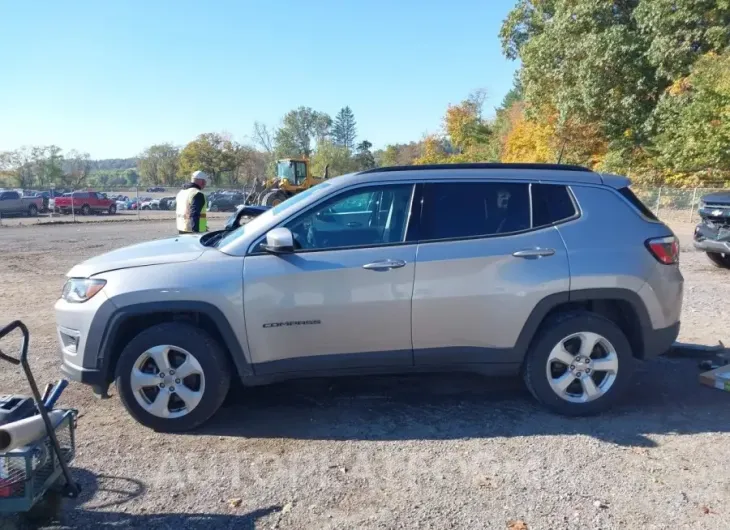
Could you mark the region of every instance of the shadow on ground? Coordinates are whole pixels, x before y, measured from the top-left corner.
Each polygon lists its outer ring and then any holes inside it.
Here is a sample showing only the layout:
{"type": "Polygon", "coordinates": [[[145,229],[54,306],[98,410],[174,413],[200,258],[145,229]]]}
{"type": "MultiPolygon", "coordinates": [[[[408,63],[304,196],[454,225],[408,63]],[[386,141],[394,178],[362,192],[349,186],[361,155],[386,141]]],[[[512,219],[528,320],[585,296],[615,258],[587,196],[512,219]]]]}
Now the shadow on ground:
{"type": "Polygon", "coordinates": [[[180,528],[195,530],[206,530],[210,528],[227,528],[239,530],[254,530],[258,520],[281,511],[281,506],[273,506],[241,514],[173,513],[126,513],[126,504],[145,495],[147,487],[141,481],[125,477],[98,475],[83,468],[72,468],[72,475],[81,487],[81,494],[77,499],[64,501],[63,510],[60,516],[53,520],[35,521],[31,522],[20,516],[0,519],[0,530],[28,530],[33,529],[62,530],[76,528],[120,528],[159,529],[180,528]]]}
{"type": "Polygon", "coordinates": [[[235,392],[221,411],[199,432],[203,434],[264,438],[351,440],[457,439],[519,436],[581,434],[625,446],[651,447],[656,445],[651,436],[671,433],[682,434],[730,431],[730,394],[699,385],[697,362],[685,359],[661,358],[638,366],[626,399],[608,413],[588,418],[565,418],[548,413],[535,403],[519,379],[490,379],[468,374],[351,377],[347,378],[292,381],[264,387],[239,389],[235,392]]]}

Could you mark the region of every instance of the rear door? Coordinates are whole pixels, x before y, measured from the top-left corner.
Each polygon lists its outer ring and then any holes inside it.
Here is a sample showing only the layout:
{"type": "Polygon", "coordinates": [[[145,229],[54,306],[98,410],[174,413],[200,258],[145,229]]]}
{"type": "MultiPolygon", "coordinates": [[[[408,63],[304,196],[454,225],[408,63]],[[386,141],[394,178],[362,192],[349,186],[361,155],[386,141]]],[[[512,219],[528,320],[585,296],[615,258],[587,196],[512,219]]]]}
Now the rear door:
{"type": "MultiPolygon", "coordinates": [[[[570,275],[566,250],[558,231],[549,219],[535,219],[531,203],[531,185],[527,183],[485,181],[455,182],[426,183],[424,190],[412,309],[414,358],[416,364],[504,363],[519,362],[522,355],[514,348],[526,321],[539,301],[554,293],[570,291],[570,275]]],[[[535,187],[535,194],[542,193],[535,187]]]]}

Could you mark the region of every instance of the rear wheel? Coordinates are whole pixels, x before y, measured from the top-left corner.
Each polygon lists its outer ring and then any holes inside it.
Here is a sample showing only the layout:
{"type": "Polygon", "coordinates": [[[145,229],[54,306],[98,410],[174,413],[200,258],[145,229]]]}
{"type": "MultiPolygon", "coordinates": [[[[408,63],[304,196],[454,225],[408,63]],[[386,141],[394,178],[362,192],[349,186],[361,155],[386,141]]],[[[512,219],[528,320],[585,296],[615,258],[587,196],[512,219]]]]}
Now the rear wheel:
{"type": "Polygon", "coordinates": [[[722,253],[718,253],[706,252],[707,256],[712,264],[717,267],[726,269],[730,269],[730,254],[722,253]]]}
{"type": "Polygon", "coordinates": [[[108,210],[108,214],[112,215],[116,214],[117,210],[117,209],[116,205],[112,204],[113,205],[110,205],[108,210]]]}
{"type": "Polygon", "coordinates": [[[86,204],[82,206],[81,210],[81,214],[87,216],[91,214],[91,209],[89,205],[87,204],[86,204]]]}
{"type": "Polygon", "coordinates": [[[228,358],[219,344],[204,331],[192,325],[181,323],[165,323],[151,327],[137,335],[123,350],[117,363],[116,384],[122,401],[129,414],[143,425],[162,432],[180,432],[194,429],[209,419],[219,408],[226,396],[230,385],[230,372],[228,358]]]}
{"type": "Polygon", "coordinates": [[[523,376],[528,389],[539,402],[554,412],[570,416],[581,416],[599,413],[611,407],[627,390],[633,370],[634,361],[630,343],[620,328],[613,322],[599,315],[588,312],[575,312],[565,314],[549,321],[544,325],[533,343],[523,366],[523,376]]]}
{"type": "Polygon", "coordinates": [[[28,215],[32,217],[36,217],[38,214],[38,207],[34,204],[30,204],[28,210],[28,215]]]}

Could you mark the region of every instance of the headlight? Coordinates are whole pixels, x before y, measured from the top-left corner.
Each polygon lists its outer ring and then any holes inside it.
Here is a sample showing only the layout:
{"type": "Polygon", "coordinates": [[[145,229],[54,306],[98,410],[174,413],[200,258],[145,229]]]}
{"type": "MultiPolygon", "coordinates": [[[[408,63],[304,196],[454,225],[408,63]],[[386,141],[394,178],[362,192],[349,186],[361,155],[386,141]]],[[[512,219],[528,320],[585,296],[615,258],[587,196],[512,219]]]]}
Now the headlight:
{"type": "Polygon", "coordinates": [[[72,303],[82,303],[90,299],[102,289],[106,283],[106,280],[96,279],[85,279],[73,278],[68,280],[64,286],[62,293],[62,298],[66,301],[72,303]]]}

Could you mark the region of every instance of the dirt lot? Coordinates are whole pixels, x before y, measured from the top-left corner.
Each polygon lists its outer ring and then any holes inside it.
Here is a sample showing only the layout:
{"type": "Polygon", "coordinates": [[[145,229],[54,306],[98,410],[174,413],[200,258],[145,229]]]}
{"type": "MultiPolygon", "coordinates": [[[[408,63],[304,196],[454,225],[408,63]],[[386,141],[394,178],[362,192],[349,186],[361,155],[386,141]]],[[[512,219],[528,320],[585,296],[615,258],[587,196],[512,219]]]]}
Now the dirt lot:
{"type": "MultiPolygon", "coordinates": [[[[64,512],[63,525],[74,528],[392,528],[506,528],[510,520],[523,520],[531,529],[596,528],[724,528],[730,518],[730,394],[699,386],[695,361],[664,358],[641,366],[628,399],[611,413],[592,419],[566,419],[547,414],[535,405],[518,380],[496,381],[468,376],[387,377],[290,383],[238,392],[205,429],[192,435],[160,435],[141,427],[128,418],[117,398],[98,402],[85,387],[74,384],[65,392],[64,403],[79,408],[78,453],[73,472],[84,488],[82,498],[64,512]]],[[[169,221],[0,228],[0,321],[22,318],[32,330],[32,364],[42,385],[58,377],[53,307],[69,267],[85,258],[135,242],[171,235],[175,226],[169,221]]],[[[682,269],[687,280],[681,340],[701,344],[730,343],[730,272],[717,270],[691,248],[691,225],[676,225],[683,242],[682,269]]],[[[0,366],[0,384],[4,392],[26,392],[22,377],[9,365],[0,366]]]]}

